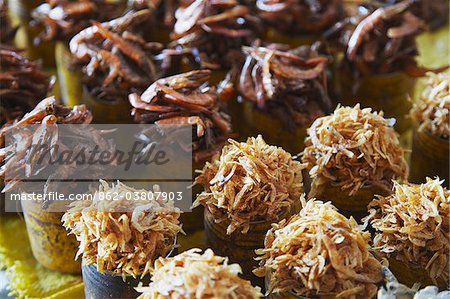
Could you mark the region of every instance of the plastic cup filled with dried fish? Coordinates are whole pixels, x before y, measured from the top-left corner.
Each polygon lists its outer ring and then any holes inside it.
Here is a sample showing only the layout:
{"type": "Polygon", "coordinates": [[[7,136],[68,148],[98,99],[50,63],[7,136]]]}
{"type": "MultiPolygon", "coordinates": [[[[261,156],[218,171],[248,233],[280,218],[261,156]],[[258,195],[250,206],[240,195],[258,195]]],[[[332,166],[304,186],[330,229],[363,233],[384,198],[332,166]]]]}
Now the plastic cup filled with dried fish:
{"type": "Polygon", "coordinates": [[[95,123],[127,123],[132,122],[130,114],[131,107],[128,101],[128,95],[134,92],[141,93],[152,83],[159,78],[171,73],[176,60],[182,54],[175,50],[166,50],[163,45],[152,40],[151,29],[154,21],[153,14],[150,10],[141,10],[136,12],[131,11],[116,19],[104,23],[94,22],[92,26],[84,29],[72,38],[69,44],[70,53],[63,47],[57,47],[57,56],[63,99],[68,103],[84,103],[92,110],[95,123]]]}
{"type": "Polygon", "coordinates": [[[426,177],[431,177],[438,176],[445,179],[445,185],[449,188],[449,161],[450,151],[449,147],[450,125],[450,78],[448,73],[443,73],[439,74],[429,74],[428,82],[422,94],[416,101],[411,111],[411,116],[413,120],[413,137],[411,157],[411,162],[410,181],[416,183],[424,182],[426,177]]]}
{"type": "Polygon", "coordinates": [[[251,272],[256,263],[253,259],[255,255],[254,250],[263,246],[264,237],[272,223],[288,217],[299,210],[300,204],[300,196],[303,191],[302,174],[303,165],[299,162],[294,160],[290,154],[279,147],[268,145],[260,135],[256,138],[250,138],[245,142],[240,143],[231,139],[222,150],[220,156],[215,157],[211,163],[207,163],[194,182],[203,187],[203,191],[197,197],[193,207],[202,205],[206,208],[204,218],[207,243],[217,253],[229,257],[231,262],[238,262],[242,267],[245,277],[255,279],[251,272]]]}
{"type": "Polygon", "coordinates": [[[101,180],[99,188],[93,195],[92,200],[74,202],[62,218],[63,224],[80,242],[77,257],[81,255],[83,260],[82,271],[86,298],[135,298],[139,295],[135,290],[140,281],[148,283],[155,260],[161,257],[167,257],[174,253],[178,233],[183,232],[179,220],[180,213],[179,209],[174,207],[173,202],[160,200],[128,200],[127,193],[142,192],[160,192],[160,188],[156,184],[151,191],[139,190],[127,186],[120,182],[111,185],[101,180]],[[114,200],[107,200],[108,194],[113,196],[114,200]]]}
{"type": "MultiPolygon", "coordinates": [[[[58,124],[82,124],[89,123],[92,117],[89,111],[83,106],[78,106],[73,108],[56,105],[54,98],[47,98],[40,102],[33,111],[29,112],[20,120],[9,126],[5,126],[1,132],[1,136],[5,136],[9,132],[13,130],[22,130],[22,139],[13,144],[7,144],[6,151],[2,151],[4,163],[2,175],[5,175],[5,187],[2,192],[11,192],[18,191],[31,194],[41,193],[45,190],[35,190],[44,186],[23,182],[22,177],[15,175],[24,171],[27,179],[32,180],[39,172],[45,172],[45,168],[35,169],[30,161],[33,153],[27,149],[39,144],[47,133],[54,132],[52,128],[57,128],[58,124]],[[25,125],[45,124],[45,130],[39,130],[25,125]],[[6,155],[7,151],[13,154],[6,155]],[[10,177],[9,173],[15,176],[10,177]],[[29,146],[24,147],[24,143],[29,146]]],[[[22,200],[21,203],[32,251],[37,261],[47,268],[62,272],[73,273],[80,272],[80,262],[74,260],[77,249],[77,244],[74,236],[68,236],[60,221],[63,213],[56,211],[63,210],[64,203],[53,202],[38,200],[22,200]]],[[[71,178],[72,172],[62,169],[57,170],[51,176],[63,179],[71,178]]],[[[53,191],[50,176],[46,184],[46,188],[53,191]]],[[[67,144],[55,143],[61,146],[74,146],[67,144]]]]}
{"type": "Polygon", "coordinates": [[[336,208],[329,202],[325,203],[312,199],[307,202],[302,198],[302,208],[300,212],[273,225],[266,235],[264,247],[257,250],[259,267],[253,271],[258,276],[266,278],[266,295],[270,298],[375,298],[378,286],[382,282],[383,276],[382,265],[369,251],[370,232],[363,232],[353,218],[347,218],[338,212],[336,208]]]}
{"type": "Polygon", "coordinates": [[[245,127],[250,135],[262,134],[269,143],[282,147],[286,150],[297,153],[304,148],[304,142],[307,127],[318,117],[331,112],[332,105],[327,92],[326,76],[327,58],[320,55],[308,45],[293,49],[286,45],[280,44],[269,44],[263,47],[256,44],[252,47],[243,47],[243,52],[246,56],[239,78],[238,90],[244,99],[244,104],[245,127]]]}
{"type": "Polygon", "coordinates": [[[161,299],[168,298],[217,298],[226,299],[243,298],[254,299],[262,297],[260,288],[252,286],[250,282],[239,277],[241,273],[241,267],[237,264],[229,264],[228,258],[216,255],[211,249],[207,249],[202,254],[200,249],[195,248],[172,257],[166,258],[160,258],[156,260],[155,265],[151,272],[151,281],[149,285],[140,285],[137,289],[141,294],[137,299],[152,299],[157,298],[161,299]]]}
{"type": "Polygon", "coordinates": [[[310,45],[317,41],[322,40],[322,34],[329,29],[334,26],[337,21],[342,18],[344,13],[343,0],[316,0],[312,1],[298,0],[257,0],[255,4],[257,13],[264,21],[268,26],[264,39],[270,42],[289,44],[294,47],[305,45],[310,45]]]}
{"type": "MultiPolygon", "coordinates": [[[[129,95],[129,100],[133,108],[132,112],[136,122],[160,125],[193,125],[192,133],[193,141],[192,148],[188,146],[189,150],[192,150],[193,162],[192,161],[193,171],[201,169],[210,158],[218,152],[232,132],[229,116],[223,112],[219,104],[220,98],[216,88],[208,85],[211,70],[197,70],[160,79],[151,84],[141,95],[134,93],[129,95]]],[[[191,212],[182,214],[182,221],[187,232],[203,228],[203,212],[201,208],[196,208],[191,212]]],[[[194,195],[200,190],[194,188],[194,195]]]]}
{"type": "Polygon", "coordinates": [[[415,0],[403,0],[393,5],[376,2],[368,2],[358,6],[357,11],[341,29],[340,42],[345,52],[344,57],[338,67],[335,76],[337,80],[337,88],[341,102],[347,105],[354,105],[359,102],[376,110],[384,110],[386,117],[395,117],[397,121],[394,128],[401,134],[410,129],[411,121],[407,116],[411,107],[409,98],[413,98],[414,88],[417,77],[424,75],[424,69],[417,66],[415,59],[418,54],[415,38],[423,31],[423,23],[419,16],[414,15],[413,4],[415,0]]]}
{"type": "Polygon", "coordinates": [[[311,189],[307,197],[329,200],[345,214],[351,214],[358,218],[366,213],[368,204],[375,194],[388,195],[391,191],[393,179],[407,180],[408,166],[404,157],[404,151],[399,143],[398,135],[393,128],[393,120],[384,118],[382,112],[372,112],[371,108],[360,109],[359,104],[354,107],[338,107],[331,115],[319,118],[314,122],[308,130],[308,136],[305,141],[306,147],[302,154],[302,162],[306,163],[308,168],[311,182],[311,189]]]}
{"type": "Polygon", "coordinates": [[[442,186],[443,181],[438,178],[434,179],[427,178],[426,183],[420,185],[395,183],[393,194],[386,197],[378,196],[369,204],[369,215],[364,219],[374,230],[373,247],[381,254],[389,259],[389,267],[400,282],[410,287],[417,282],[423,285],[436,285],[443,289],[447,289],[449,284],[449,255],[450,241],[448,235],[450,227],[450,191],[442,186]]]}

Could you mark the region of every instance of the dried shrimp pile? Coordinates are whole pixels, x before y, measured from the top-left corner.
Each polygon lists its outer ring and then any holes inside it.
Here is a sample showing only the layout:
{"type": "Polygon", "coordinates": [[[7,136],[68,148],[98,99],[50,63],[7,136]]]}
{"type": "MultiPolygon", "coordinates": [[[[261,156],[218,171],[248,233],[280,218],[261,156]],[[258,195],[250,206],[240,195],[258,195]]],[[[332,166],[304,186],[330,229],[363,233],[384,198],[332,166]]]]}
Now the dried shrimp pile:
{"type": "Polygon", "coordinates": [[[281,213],[291,210],[294,203],[298,201],[303,190],[302,175],[303,164],[294,160],[290,154],[279,147],[267,145],[260,135],[256,138],[249,138],[246,142],[240,143],[230,139],[228,144],[222,150],[221,155],[209,163],[207,162],[200,175],[196,178],[195,183],[203,186],[204,190],[197,198],[193,205],[195,207],[201,204],[211,212],[217,222],[228,219],[230,223],[227,229],[227,235],[239,228],[244,234],[248,231],[250,222],[260,220],[275,221],[279,219],[281,213]]]}
{"type": "Polygon", "coordinates": [[[46,2],[38,6],[32,13],[33,21],[35,25],[39,24],[44,26],[44,32],[37,37],[37,41],[47,41],[62,40],[67,41],[77,33],[87,27],[91,26],[91,21],[94,20],[102,22],[118,16],[120,12],[120,1],[96,0],[46,0],[46,2]]]}
{"type": "Polygon", "coordinates": [[[256,16],[252,15],[249,7],[244,5],[240,5],[238,0],[219,1],[209,0],[195,0],[189,6],[178,8],[176,12],[176,22],[171,36],[174,41],[173,44],[188,48],[195,48],[201,65],[205,68],[217,69],[223,67],[229,67],[232,60],[230,52],[239,52],[242,45],[249,45],[255,38],[259,32],[261,27],[259,20],[256,16]]]}
{"type": "Polygon", "coordinates": [[[428,132],[437,137],[445,139],[449,139],[450,133],[450,79],[449,75],[444,73],[440,74],[435,74],[429,73],[429,79],[426,87],[422,94],[414,104],[411,113],[412,118],[419,124],[419,130],[428,132]]]}
{"type": "Polygon", "coordinates": [[[267,293],[291,292],[297,295],[311,297],[319,296],[343,298],[373,298],[377,292],[377,285],[383,278],[381,265],[368,250],[368,243],[371,235],[367,232],[362,232],[353,218],[348,219],[341,215],[330,202],[324,203],[313,199],[303,204],[304,206],[300,213],[293,216],[288,220],[283,220],[268,231],[265,241],[265,248],[257,250],[260,261],[260,267],[255,270],[255,274],[262,277],[267,275],[270,280],[270,288],[267,293]]]}
{"type": "Polygon", "coordinates": [[[27,112],[31,111],[40,100],[44,99],[53,84],[53,79],[44,72],[39,64],[31,61],[21,55],[20,51],[10,46],[0,44],[0,67],[1,71],[0,78],[0,92],[1,96],[0,115],[0,127],[6,123],[10,123],[21,117],[27,112]]]}
{"type": "Polygon", "coordinates": [[[238,88],[241,94],[248,100],[257,104],[259,108],[278,117],[283,121],[285,128],[293,130],[299,125],[304,125],[311,122],[318,117],[329,112],[331,105],[326,89],[326,74],[327,58],[318,54],[315,50],[308,46],[291,49],[287,45],[277,44],[270,44],[265,47],[255,46],[242,48],[246,58],[240,75],[238,88]]]}
{"type": "Polygon", "coordinates": [[[150,273],[152,274],[150,286],[146,287],[141,286],[136,289],[143,294],[138,299],[157,299],[169,298],[186,299],[195,298],[199,299],[220,298],[226,299],[243,298],[261,298],[262,296],[259,287],[253,287],[250,282],[243,279],[238,276],[241,272],[241,267],[237,264],[228,264],[228,259],[215,255],[211,249],[207,249],[202,255],[200,249],[195,248],[184,252],[174,257],[164,258],[160,258],[156,260],[154,270],[150,273]]]}
{"type": "Polygon", "coordinates": [[[419,267],[427,271],[435,284],[439,279],[449,283],[449,260],[448,253],[450,249],[450,191],[442,187],[442,182],[438,178],[434,180],[428,178],[426,183],[420,185],[395,183],[393,194],[387,197],[377,196],[369,206],[369,215],[365,220],[375,229],[374,248],[387,255],[392,256],[412,267],[419,267]]]}
{"type": "Polygon", "coordinates": [[[341,187],[343,191],[348,189],[351,196],[361,188],[371,186],[378,186],[390,192],[393,179],[406,179],[408,167],[404,157],[404,151],[400,146],[397,134],[393,128],[392,120],[385,119],[382,112],[372,112],[371,108],[360,109],[359,104],[354,107],[338,107],[331,115],[319,118],[315,121],[308,130],[308,136],[305,141],[306,148],[302,154],[302,161],[308,164],[309,172],[314,181],[312,188],[318,188],[324,184],[329,183],[341,187]]]}
{"type": "Polygon", "coordinates": [[[148,10],[143,10],[136,12],[129,12],[123,16],[105,23],[93,22],[94,25],[79,32],[70,42],[70,50],[75,58],[77,64],[83,66],[84,82],[88,90],[93,97],[109,101],[123,101],[127,99],[129,93],[136,92],[140,93],[157,79],[167,74],[171,65],[172,56],[179,55],[177,51],[163,50],[163,45],[152,41],[151,30],[154,21],[152,12],[148,10]]]}
{"type": "MultiPolygon", "coordinates": [[[[119,182],[110,186],[102,180],[99,189],[94,195],[93,200],[78,201],[73,203],[62,219],[63,225],[74,235],[80,243],[77,257],[81,254],[86,265],[96,264],[99,272],[108,271],[124,277],[128,275],[135,276],[148,274],[153,266],[153,262],[158,258],[167,256],[174,247],[177,234],[183,231],[178,220],[180,212],[170,201],[166,202],[155,200],[127,200],[127,193],[140,191],[127,186],[119,182]],[[105,195],[109,194],[116,200],[99,200],[101,192],[105,195]]],[[[159,187],[154,185],[153,192],[159,191],[159,187]]]]}
{"type": "Polygon", "coordinates": [[[343,15],[343,1],[341,0],[281,0],[257,0],[256,5],[259,15],[269,24],[273,26],[278,30],[282,32],[293,33],[321,33],[333,25],[343,15]]]}
{"type": "Polygon", "coordinates": [[[354,77],[365,76],[373,74],[378,74],[389,73],[401,70],[405,70],[412,74],[417,68],[415,58],[418,54],[415,39],[422,31],[423,27],[423,21],[412,12],[412,5],[416,0],[404,0],[393,5],[389,5],[375,6],[371,4],[361,6],[358,11],[364,13],[347,18],[335,27],[340,30],[340,43],[345,47],[346,55],[342,67],[355,72],[354,77]]]}
{"type": "Polygon", "coordinates": [[[214,87],[208,86],[208,80],[212,71],[206,70],[197,70],[157,80],[144,91],[141,96],[134,94],[129,95],[130,104],[134,107],[133,112],[136,121],[140,123],[154,123],[157,125],[165,125],[169,124],[182,125],[194,125],[194,129],[192,149],[194,161],[203,161],[217,152],[219,147],[225,143],[227,137],[231,132],[230,116],[221,111],[219,104],[219,95],[214,87]]]}

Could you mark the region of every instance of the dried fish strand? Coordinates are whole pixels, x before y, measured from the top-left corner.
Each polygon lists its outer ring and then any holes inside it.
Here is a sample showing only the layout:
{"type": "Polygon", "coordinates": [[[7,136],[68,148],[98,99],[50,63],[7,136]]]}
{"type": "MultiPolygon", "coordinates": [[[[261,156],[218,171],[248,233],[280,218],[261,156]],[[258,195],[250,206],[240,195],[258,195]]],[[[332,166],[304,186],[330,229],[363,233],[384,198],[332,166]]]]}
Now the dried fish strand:
{"type": "MultiPolygon", "coordinates": [[[[136,194],[133,192],[150,192],[143,190],[138,190],[125,185],[120,182],[111,185],[101,180],[98,192],[94,193],[93,200],[87,200],[74,202],[62,218],[63,225],[80,241],[77,257],[81,255],[86,265],[96,264],[98,271],[103,272],[107,271],[119,276],[143,276],[149,273],[154,261],[160,257],[165,257],[174,247],[177,234],[183,231],[179,222],[180,211],[173,206],[173,202],[149,199],[145,200],[127,200],[127,193],[136,194]],[[101,200],[102,196],[109,196],[115,200],[101,200]]],[[[153,186],[153,192],[161,191],[158,186],[153,186]]]]}
{"type": "Polygon", "coordinates": [[[231,222],[227,229],[227,235],[238,229],[244,233],[248,231],[250,222],[259,220],[274,221],[278,220],[281,213],[290,210],[295,203],[299,200],[303,187],[301,170],[305,167],[299,162],[294,160],[290,154],[279,147],[268,145],[259,134],[256,138],[252,137],[242,144],[229,138],[229,144],[224,147],[219,157],[214,158],[211,163],[207,162],[200,174],[196,178],[195,183],[203,186],[204,190],[197,198],[192,207],[202,205],[211,212],[217,222],[227,219],[231,222]]]}
{"type": "Polygon", "coordinates": [[[142,293],[137,299],[161,299],[168,298],[187,299],[196,298],[200,299],[219,298],[223,299],[246,298],[250,299],[263,297],[259,287],[253,287],[250,282],[243,279],[238,276],[241,272],[241,267],[237,264],[228,264],[228,259],[215,255],[211,249],[206,249],[202,255],[201,250],[195,248],[184,252],[174,257],[166,258],[160,258],[156,260],[154,268],[151,272],[151,282],[149,286],[139,286],[136,290],[142,293]]]}
{"type": "Polygon", "coordinates": [[[348,219],[338,212],[331,202],[324,203],[313,199],[307,202],[302,198],[303,209],[297,214],[274,225],[267,233],[265,241],[265,248],[255,251],[259,255],[260,267],[253,271],[258,277],[268,276],[270,288],[266,293],[292,293],[299,296],[313,297],[346,298],[373,298],[377,292],[377,285],[383,278],[381,263],[370,254],[368,243],[370,239],[370,233],[361,231],[354,218],[348,219]]]}
{"type": "Polygon", "coordinates": [[[407,179],[408,167],[404,155],[404,151],[400,146],[397,134],[393,128],[393,120],[383,118],[383,112],[372,112],[371,108],[361,109],[359,103],[354,107],[339,107],[330,115],[317,119],[308,130],[308,135],[305,141],[306,147],[302,154],[302,161],[308,165],[309,173],[314,180],[313,188],[319,188],[327,183],[338,186],[343,190],[348,190],[349,194],[353,195],[361,188],[373,186],[381,187],[387,191],[391,190],[393,179],[407,179]]]}

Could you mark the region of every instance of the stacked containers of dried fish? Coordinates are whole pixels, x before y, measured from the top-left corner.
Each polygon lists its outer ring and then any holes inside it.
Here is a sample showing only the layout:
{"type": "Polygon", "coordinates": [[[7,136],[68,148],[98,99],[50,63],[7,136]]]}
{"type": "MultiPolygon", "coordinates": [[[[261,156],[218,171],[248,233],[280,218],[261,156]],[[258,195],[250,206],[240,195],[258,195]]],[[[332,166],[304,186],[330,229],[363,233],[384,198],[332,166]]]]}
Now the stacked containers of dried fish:
{"type": "Polygon", "coordinates": [[[73,203],[62,219],[64,226],[74,234],[79,242],[79,249],[76,257],[82,256],[82,271],[86,298],[135,298],[139,295],[135,290],[140,281],[148,283],[150,278],[150,272],[156,259],[169,256],[175,251],[177,234],[183,231],[178,220],[180,212],[171,201],[154,200],[149,197],[138,200],[128,200],[128,195],[137,192],[160,192],[160,188],[155,185],[151,191],[134,189],[119,182],[111,185],[101,180],[99,188],[94,194],[91,200],[78,201],[73,203]],[[114,200],[104,200],[108,198],[114,198],[114,200]]]}
{"type": "Polygon", "coordinates": [[[302,154],[302,161],[307,164],[311,181],[311,189],[308,196],[330,201],[344,213],[349,213],[357,217],[365,215],[368,203],[372,200],[375,194],[386,195],[390,194],[394,179],[406,180],[408,172],[408,167],[404,157],[404,151],[399,144],[398,135],[393,128],[393,120],[384,118],[382,112],[372,112],[371,108],[360,109],[359,104],[354,107],[339,107],[330,115],[317,119],[308,130],[308,136],[305,141],[306,147],[302,154]]]}
{"type": "Polygon", "coordinates": [[[423,24],[419,17],[413,14],[411,8],[414,0],[404,0],[394,5],[366,4],[358,6],[355,13],[341,30],[340,42],[345,52],[342,60],[335,75],[337,82],[336,88],[342,103],[352,106],[360,102],[365,106],[369,106],[378,111],[383,110],[387,117],[396,117],[395,129],[402,134],[410,128],[410,120],[406,117],[411,107],[410,98],[412,98],[417,75],[421,75],[416,65],[415,58],[418,54],[415,39],[422,29],[423,24]]]}
{"type": "Polygon", "coordinates": [[[166,75],[170,71],[174,57],[179,55],[178,51],[164,50],[164,45],[153,41],[152,30],[154,24],[153,13],[149,10],[142,10],[135,12],[131,11],[119,18],[103,23],[94,22],[92,26],[80,31],[70,42],[70,50],[72,55],[67,56],[61,76],[63,97],[69,103],[76,103],[81,100],[93,111],[94,119],[97,123],[126,123],[131,121],[129,112],[131,108],[128,102],[128,94],[135,92],[140,93],[157,79],[166,75]]]}
{"type": "Polygon", "coordinates": [[[204,219],[207,243],[216,253],[229,257],[230,261],[239,263],[242,267],[245,277],[254,279],[251,273],[252,269],[256,266],[254,250],[263,246],[264,237],[271,224],[287,217],[298,211],[300,206],[300,196],[303,191],[302,174],[303,165],[299,162],[294,160],[290,154],[279,147],[268,145],[260,135],[256,138],[250,138],[245,142],[240,143],[230,139],[227,145],[223,147],[220,156],[214,158],[211,163],[207,163],[195,181],[203,187],[203,192],[199,194],[193,206],[203,205],[205,209],[204,219]]]}
{"type": "Polygon", "coordinates": [[[322,40],[322,34],[329,29],[334,26],[337,21],[342,18],[344,11],[343,0],[317,0],[313,1],[303,0],[256,0],[255,2],[257,13],[269,26],[265,36],[265,40],[272,42],[288,44],[295,47],[303,45],[310,45],[317,41],[322,40]]]}
{"type": "Polygon", "coordinates": [[[433,284],[438,286],[442,289],[449,289],[449,260],[450,240],[449,236],[450,222],[450,191],[444,188],[439,178],[433,179],[427,178],[426,182],[420,185],[395,183],[393,194],[386,197],[378,196],[369,204],[369,216],[365,219],[375,231],[373,246],[379,253],[389,258],[389,267],[400,282],[410,287],[417,282],[424,286],[433,284]]]}
{"type": "Polygon", "coordinates": [[[312,199],[307,202],[302,201],[303,207],[301,211],[287,220],[283,220],[275,225],[267,232],[264,248],[258,250],[260,265],[254,272],[259,276],[266,278],[266,295],[272,298],[375,298],[378,289],[377,285],[382,282],[383,274],[381,263],[370,253],[369,248],[370,233],[361,231],[356,221],[352,218],[348,219],[338,212],[331,202],[324,203],[312,199]]]}
{"type": "Polygon", "coordinates": [[[55,68],[54,44],[49,42],[43,43],[39,45],[35,44],[35,39],[39,34],[40,29],[38,25],[33,24],[32,12],[37,6],[43,2],[42,0],[2,0],[3,5],[6,1],[7,3],[9,15],[14,25],[19,27],[19,31],[15,39],[15,43],[20,49],[24,49],[25,53],[25,56],[33,60],[42,59],[43,65],[46,68],[55,68]]]}
{"type": "MultiPolygon", "coordinates": [[[[129,99],[133,109],[134,120],[139,123],[143,123],[159,125],[193,125],[193,140],[192,148],[193,162],[193,170],[201,169],[208,160],[219,151],[231,133],[230,117],[222,111],[219,105],[219,94],[215,88],[208,86],[211,70],[198,70],[160,79],[150,85],[140,96],[136,94],[130,94],[129,99]]],[[[197,208],[191,212],[182,214],[182,221],[187,232],[203,228],[203,209],[197,208]]],[[[200,190],[193,189],[195,194],[200,190]]]]}
{"type": "MultiPolygon", "coordinates": [[[[26,178],[32,181],[39,173],[45,173],[45,167],[35,167],[32,157],[34,151],[28,151],[29,148],[35,147],[45,141],[44,136],[53,136],[59,124],[85,124],[91,122],[92,116],[85,106],[76,106],[72,108],[56,105],[54,98],[47,98],[40,102],[35,109],[27,114],[19,121],[10,126],[6,126],[1,130],[2,137],[16,129],[23,137],[14,143],[8,144],[6,149],[2,152],[5,163],[2,169],[2,173],[6,178],[4,192],[25,192],[30,194],[34,192],[38,194],[44,192],[44,186],[26,182],[22,183],[23,176],[19,175],[20,171],[25,173],[26,178]],[[37,125],[46,124],[38,128],[26,125],[37,125]]],[[[21,202],[33,254],[38,262],[49,269],[69,273],[76,273],[80,271],[80,263],[75,261],[77,246],[75,238],[68,235],[60,223],[63,212],[59,212],[64,202],[53,202],[37,200],[22,200],[21,202]]],[[[47,192],[53,191],[52,178],[70,179],[75,172],[73,165],[67,167],[59,167],[56,172],[50,174],[45,186],[47,192]]],[[[73,144],[62,144],[56,135],[56,139],[52,139],[59,146],[73,148],[73,144]]]]}
{"type": "Polygon", "coordinates": [[[149,286],[141,286],[136,289],[142,293],[137,299],[151,299],[190,298],[217,298],[226,299],[243,298],[254,299],[263,297],[259,287],[253,287],[250,282],[240,278],[241,268],[238,264],[228,264],[228,258],[215,255],[211,249],[208,249],[202,254],[200,249],[191,249],[180,254],[174,257],[164,258],[160,258],[155,262],[155,266],[151,272],[152,276],[149,286]]]}
{"type": "Polygon", "coordinates": [[[449,161],[450,151],[449,147],[450,125],[450,78],[448,73],[436,74],[428,74],[428,81],[423,92],[414,104],[411,111],[411,115],[413,122],[413,137],[411,159],[410,181],[416,183],[424,182],[426,177],[431,177],[438,176],[445,179],[445,185],[449,188],[449,166],[449,161]]]}
{"type": "Polygon", "coordinates": [[[320,55],[308,45],[293,49],[286,45],[280,44],[269,44],[261,47],[257,42],[253,47],[243,47],[243,52],[246,56],[239,78],[238,90],[244,99],[244,106],[245,127],[250,135],[262,134],[269,143],[282,147],[286,150],[297,153],[304,148],[304,140],[306,133],[306,128],[317,118],[331,112],[332,105],[327,92],[327,80],[326,76],[327,58],[320,55]]]}

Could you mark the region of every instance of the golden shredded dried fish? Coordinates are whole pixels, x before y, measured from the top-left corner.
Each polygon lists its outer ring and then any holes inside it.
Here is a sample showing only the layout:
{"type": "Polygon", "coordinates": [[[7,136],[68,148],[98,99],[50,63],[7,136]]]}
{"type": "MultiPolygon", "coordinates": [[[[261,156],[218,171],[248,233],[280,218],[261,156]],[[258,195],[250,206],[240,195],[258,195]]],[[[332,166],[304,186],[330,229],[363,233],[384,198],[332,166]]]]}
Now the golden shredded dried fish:
{"type": "Polygon", "coordinates": [[[195,179],[195,183],[203,186],[204,190],[197,198],[193,205],[195,207],[202,205],[209,210],[217,222],[227,219],[231,221],[227,229],[227,235],[240,228],[243,234],[248,231],[250,222],[260,220],[277,221],[282,213],[290,209],[295,202],[299,200],[303,187],[301,170],[305,167],[299,162],[294,160],[290,154],[279,147],[268,145],[259,134],[257,138],[251,137],[245,142],[240,143],[232,139],[228,140],[229,144],[222,149],[221,155],[205,165],[199,176],[195,179]]]}
{"type": "MultiPolygon", "coordinates": [[[[118,182],[111,185],[101,180],[99,188],[95,193],[92,200],[87,200],[74,202],[62,218],[63,224],[77,239],[80,243],[77,258],[82,254],[83,262],[87,265],[96,264],[99,272],[109,271],[114,275],[120,275],[124,277],[130,275],[134,277],[139,275],[143,276],[149,273],[154,261],[158,258],[167,256],[174,247],[177,235],[182,229],[179,221],[180,211],[174,207],[172,201],[150,200],[127,200],[127,193],[133,192],[150,192],[143,190],[137,190],[118,182]],[[108,194],[116,200],[101,200],[101,198],[108,198],[108,194]]],[[[156,184],[153,188],[153,192],[161,191],[156,184]]]]}
{"type": "Polygon", "coordinates": [[[257,276],[269,278],[269,288],[266,293],[291,293],[296,295],[309,297],[326,296],[336,298],[373,298],[377,292],[377,284],[382,281],[383,276],[381,263],[369,252],[369,245],[370,233],[362,231],[353,218],[348,219],[338,212],[331,202],[324,203],[313,199],[307,202],[302,198],[303,209],[291,218],[272,225],[272,229],[268,231],[265,241],[265,248],[256,251],[261,266],[253,271],[257,276]]]}
{"type": "Polygon", "coordinates": [[[411,116],[419,126],[418,130],[427,132],[437,137],[448,139],[450,134],[450,75],[447,73],[436,74],[428,73],[428,80],[427,85],[421,95],[414,104],[414,105],[411,111],[411,116]]]}
{"type": "Polygon", "coordinates": [[[237,264],[228,264],[228,259],[215,255],[211,249],[207,249],[202,255],[200,249],[195,248],[184,252],[174,257],[166,258],[160,258],[156,260],[154,269],[151,272],[151,282],[149,286],[138,286],[137,291],[143,293],[137,299],[161,299],[165,298],[188,299],[194,298],[199,299],[219,298],[224,299],[245,298],[249,299],[262,297],[259,287],[253,287],[250,282],[243,279],[238,276],[241,272],[241,267],[237,264]]]}
{"type": "Polygon", "coordinates": [[[390,192],[393,179],[406,179],[408,171],[407,163],[404,157],[404,152],[399,143],[398,136],[393,127],[395,119],[385,119],[382,112],[372,112],[372,108],[365,108],[361,109],[359,103],[354,107],[338,107],[331,115],[319,118],[314,122],[308,130],[308,136],[305,141],[306,148],[302,154],[302,161],[308,165],[310,175],[314,180],[313,188],[317,188],[330,181],[332,185],[339,186],[344,190],[348,190],[350,195],[354,194],[361,188],[371,186],[378,186],[390,192]]]}
{"type": "Polygon", "coordinates": [[[414,184],[404,184],[394,183],[394,193],[387,197],[377,196],[369,206],[369,215],[363,220],[371,224],[375,231],[373,242],[374,249],[387,256],[391,256],[412,268],[420,268],[426,270],[435,284],[441,279],[448,284],[450,267],[448,254],[450,249],[450,191],[444,188],[439,178],[433,179],[427,178],[426,183],[418,185],[414,184]]]}

